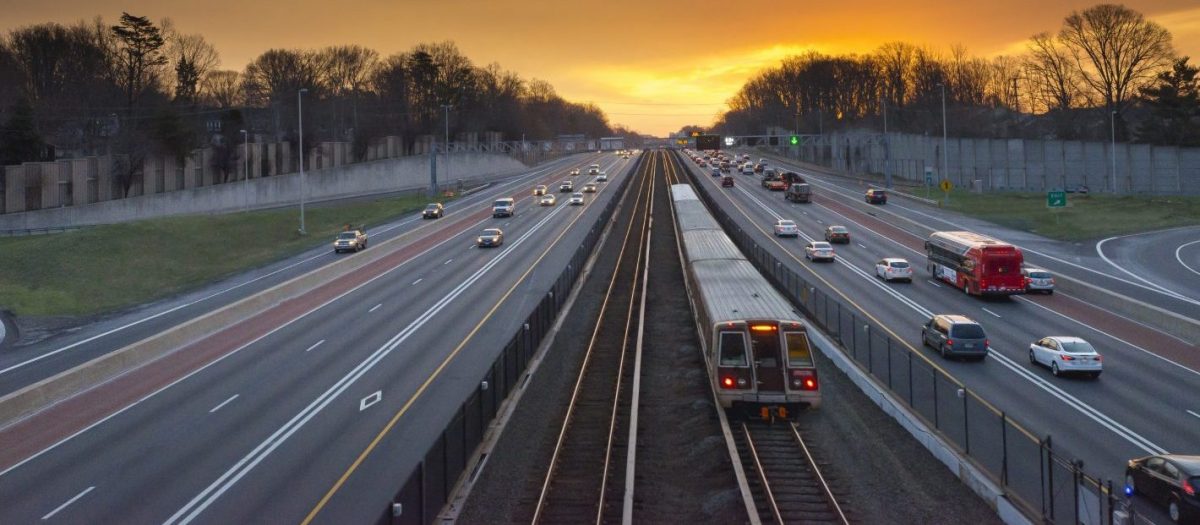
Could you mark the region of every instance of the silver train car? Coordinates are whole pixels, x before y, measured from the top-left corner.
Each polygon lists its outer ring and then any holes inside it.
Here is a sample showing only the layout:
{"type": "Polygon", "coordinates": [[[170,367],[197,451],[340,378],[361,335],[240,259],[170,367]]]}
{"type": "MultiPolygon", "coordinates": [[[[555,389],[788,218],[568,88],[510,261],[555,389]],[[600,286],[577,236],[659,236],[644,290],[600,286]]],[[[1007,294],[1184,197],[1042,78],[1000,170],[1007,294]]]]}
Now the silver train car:
{"type": "Polygon", "coordinates": [[[672,201],[676,217],[676,231],[682,250],[688,293],[702,343],[708,374],[721,406],[732,412],[752,417],[785,418],[805,408],[818,408],[821,400],[817,371],[808,334],[809,325],[743,255],[724,232],[689,184],[671,185],[672,201]]]}

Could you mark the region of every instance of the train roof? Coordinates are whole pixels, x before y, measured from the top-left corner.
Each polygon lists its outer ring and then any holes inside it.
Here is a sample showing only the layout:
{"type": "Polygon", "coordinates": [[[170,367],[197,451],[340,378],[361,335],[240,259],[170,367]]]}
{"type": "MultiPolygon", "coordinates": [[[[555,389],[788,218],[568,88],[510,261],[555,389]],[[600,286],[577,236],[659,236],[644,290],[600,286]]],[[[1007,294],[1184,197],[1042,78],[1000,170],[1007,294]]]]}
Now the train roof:
{"type": "Polygon", "coordinates": [[[702,230],[709,230],[722,231],[720,226],[702,202],[698,200],[677,200],[675,204],[676,218],[680,231],[684,232],[702,230]]]}
{"type": "Polygon", "coordinates": [[[687,184],[675,184],[671,186],[672,199],[677,202],[684,200],[698,201],[699,199],[691,185],[687,184]]]}
{"type": "Polygon", "coordinates": [[[691,263],[691,268],[709,321],[715,323],[753,319],[792,320],[803,323],[803,316],[793,311],[791,304],[775,290],[750,262],[743,260],[708,260],[691,263]]]}
{"type": "Polygon", "coordinates": [[[696,230],[682,232],[683,243],[687,260],[693,262],[718,259],[733,260],[747,260],[725,233],[719,230],[696,230]]]}

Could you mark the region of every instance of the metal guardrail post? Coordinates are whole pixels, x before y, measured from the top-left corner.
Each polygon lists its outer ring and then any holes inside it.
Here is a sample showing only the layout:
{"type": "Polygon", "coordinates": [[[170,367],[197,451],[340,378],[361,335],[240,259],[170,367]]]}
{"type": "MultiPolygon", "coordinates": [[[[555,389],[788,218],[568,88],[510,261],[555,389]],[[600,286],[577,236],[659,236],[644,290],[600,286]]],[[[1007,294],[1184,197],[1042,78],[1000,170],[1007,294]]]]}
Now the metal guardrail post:
{"type": "Polygon", "coordinates": [[[934,407],[934,421],[936,429],[940,430],[939,413],[938,404],[939,406],[938,393],[938,378],[936,370],[933,379],[934,407]]]}
{"type": "Polygon", "coordinates": [[[963,424],[964,432],[964,445],[966,454],[970,457],[969,420],[969,407],[968,405],[970,393],[964,388],[962,389],[963,409],[964,411],[963,416],[964,426],[963,424]]]}
{"type": "Polygon", "coordinates": [[[888,374],[887,372],[888,384],[889,390],[893,390],[892,369],[892,352],[891,337],[884,338],[886,342],[887,356],[887,360],[888,374]]]}

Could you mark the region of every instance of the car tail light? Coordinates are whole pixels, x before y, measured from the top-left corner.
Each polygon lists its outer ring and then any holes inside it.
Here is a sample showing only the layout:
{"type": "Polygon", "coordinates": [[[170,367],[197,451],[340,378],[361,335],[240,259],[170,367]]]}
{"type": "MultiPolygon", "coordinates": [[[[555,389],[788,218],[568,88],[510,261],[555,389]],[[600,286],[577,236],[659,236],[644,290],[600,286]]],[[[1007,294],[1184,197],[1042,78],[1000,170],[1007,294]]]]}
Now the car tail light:
{"type": "Polygon", "coordinates": [[[1051,279],[1048,279],[1048,283],[1053,285],[1054,283],[1055,285],[1055,280],[1053,278],[1049,278],[1051,279]]]}
{"type": "Polygon", "coordinates": [[[1062,360],[1067,361],[1073,361],[1074,359],[1075,358],[1069,355],[1063,355],[1062,358],[1062,360]]]}
{"type": "Polygon", "coordinates": [[[1094,356],[1094,360],[1099,362],[1103,361],[1103,359],[1101,355],[1098,354],[1094,356]]]}
{"type": "Polygon", "coordinates": [[[989,339],[985,339],[985,348],[990,347],[990,341],[989,339]]]}
{"type": "Polygon", "coordinates": [[[946,344],[949,346],[953,346],[954,343],[952,339],[947,339],[946,344]]]}
{"type": "Polygon", "coordinates": [[[1184,480],[1182,483],[1182,487],[1185,493],[1192,496],[1196,496],[1196,489],[1194,485],[1188,480],[1184,480]]]}

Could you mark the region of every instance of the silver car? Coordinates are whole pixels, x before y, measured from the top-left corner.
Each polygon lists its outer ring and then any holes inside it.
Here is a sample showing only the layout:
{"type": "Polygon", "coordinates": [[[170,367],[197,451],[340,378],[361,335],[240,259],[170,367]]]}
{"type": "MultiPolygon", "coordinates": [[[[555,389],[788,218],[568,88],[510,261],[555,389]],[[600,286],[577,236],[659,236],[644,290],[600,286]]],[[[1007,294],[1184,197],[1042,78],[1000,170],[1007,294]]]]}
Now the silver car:
{"type": "Polygon", "coordinates": [[[1103,359],[1093,346],[1079,337],[1052,336],[1043,338],[1030,344],[1029,357],[1031,363],[1049,367],[1054,375],[1058,376],[1069,373],[1078,373],[1087,375],[1092,378],[1097,378],[1103,372],[1103,359]]]}
{"type": "Polygon", "coordinates": [[[835,253],[832,247],[828,242],[820,241],[813,241],[807,243],[804,249],[806,258],[815,262],[821,260],[834,261],[835,253]]]}
{"type": "Polygon", "coordinates": [[[1053,294],[1055,285],[1054,277],[1049,271],[1036,268],[1022,268],[1022,274],[1025,278],[1026,293],[1041,292],[1048,294],[1053,294]]]}

